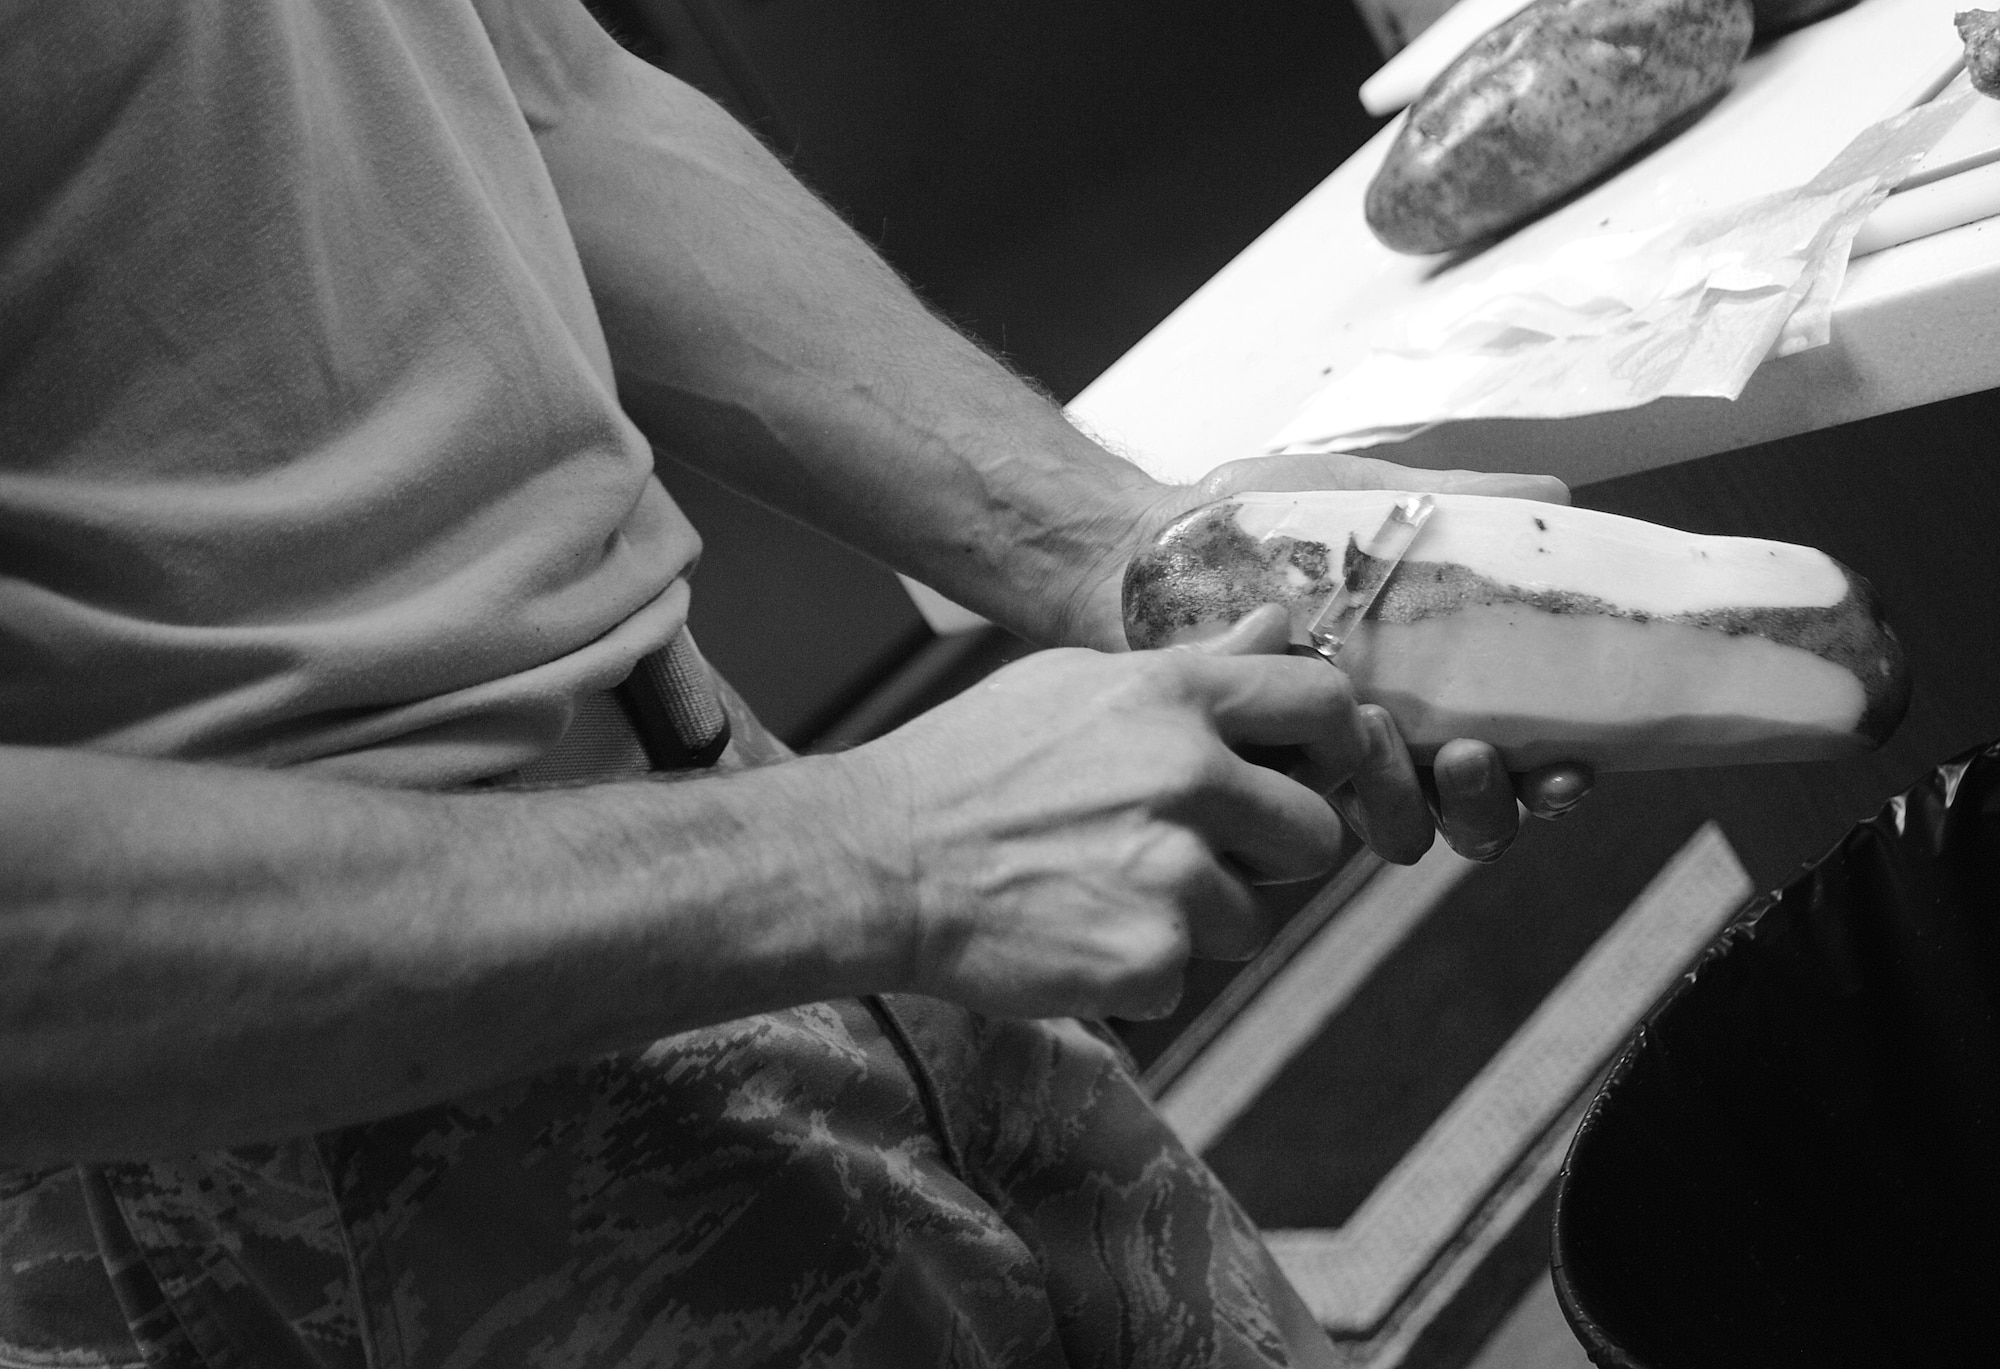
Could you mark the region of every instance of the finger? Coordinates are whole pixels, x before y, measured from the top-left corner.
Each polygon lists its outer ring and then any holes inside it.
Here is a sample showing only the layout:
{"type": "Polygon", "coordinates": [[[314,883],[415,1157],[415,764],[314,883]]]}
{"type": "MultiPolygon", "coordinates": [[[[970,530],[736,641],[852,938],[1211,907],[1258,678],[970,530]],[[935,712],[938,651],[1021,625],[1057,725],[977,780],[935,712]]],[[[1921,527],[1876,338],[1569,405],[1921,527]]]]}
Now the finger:
{"type": "MultiPolygon", "coordinates": [[[[1180,663],[1225,744],[1268,756],[1270,748],[1300,748],[1313,769],[1345,777],[1366,759],[1372,738],[1353,703],[1347,677],[1321,660],[1272,654],[1289,645],[1289,617],[1281,606],[1265,605],[1244,616],[1218,636],[1167,650],[1181,652],[1180,663]]],[[[1221,765],[1193,812],[1184,815],[1216,849],[1244,865],[1252,878],[1284,883],[1314,877],[1330,868],[1340,849],[1340,827],[1313,790],[1250,758],[1237,755],[1221,765]]]]}
{"type": "Polygon", "coordinates": [[[1328,871],[1340,854],[1341,826],[1318,793],[1284,774],[1228,754],[1218,760],[1216,771],[1172,816],[1186,823],[1219,854],[1229,859],[1250,881],[1283,883],[1312,878],[1328,871]]]}
{"type": "Polygon", "coordinates": [[[1363,764],[1329,798],[1354,831],[1380,856],[1398,864],[1413,864],[1427,852],[1434,838],[1433,816],[1416,768],[1387,710],[1369,704],[1360,709],[1368,727],[1371,745],[1363,764]]]}
{"type": "MultiPolygon", "coordinates": [[[[1177,1009],[1184,990],[1184,972],[1178,970],[1170,977],[1162,977],[1158,985],[1129,989],[1101,1011],[1102,1016],[1129,1021],[1151,1021],[1167,1018],[1177,1009]]],[[[1068,1014],[1073,1016],[1096,1017],[1100,1012],[1094,1008],[1068,1014]]]]}
{"type": "Polygon", "coordinates": [[[1230,462],[1211,472],[1199,486],[1208,500],[1250,490],[1373,489],[1472,494],[1531,499],[1541,502],[1569,504],[1568,487],[1556,477],[1516,473],[1493,473],[1464,470],[1434,471],[1346,453],[1327,453],[1247,458],[1230,462]]]}
{"type": "MultiPolygon", "coordinates": [[[[1304,727],[1284,726],[1280,732],[1260,731],[1270,718],[1237,719],[1226,729],[1267,744],[1246,746],[1234,752],[1207,797],[1203,829],[1218,848],[1242,863],[1257,880],[1280,884],[1319,876],[1331,868],[1341,849],[1341,827],[1323,796],[1359,773],[1368,772],[1370,797],[1384,804],[1385,820],[1393,826],[1404,810],[1384,801],[1388,781],[1378,781],[1375,773],[1392,764],[1385,756],[1403,751],[1399,741],[1380,741],[1367,724],[1368,711],[1355,709],[1343,690],[1336,695],[1333,711],[1299,719],[1304,727]],[[1284,765],[1270,764],[1282,756],[1284,765]]],[[[1415,801],[1426,846],[1432,827],[1420,795],[1415,801]]],[[[1322,662],[1318,671],[1334,675],[1322,662]]]]}
{"type": "Polygon", "coordinates": [[[1168,1016],[1175,1010],[1183,993],[1188,950],[1184,944],[1182,953],[1168,963],[1161,963],[1142,972],[1125,976],[1113,987],[1092,987],[1069,1002],[1055,1006],[1049,1014],[1094,1018],[1110,1017],[1131,1020],[1152,1020],[1168,1016]]]}
{"type": "Polygon", "coordinates": [[[1213,885],[1197,900],[1188,922],[1193,955],[1226,962],[1251,959],[1268,941],[1272,930],[1269,913],[1256,898],[1249,873],[1238,863],[1226,858],[1217,865],[1213,885]]]}
{"type": "Polygon", "coordinates": [[[1516,778],[1516,792],[1529,813],[1536,818],[1551,820],[1567,815],[1585,797],[1594,783],[1594,776],[1590,768],[1575,762],[1549,766],[1516,778]]]}
{"type": "Polygon", "coordinates": [[[1277,604],[1263,604],[1210,635],[1194,640],[1184,640],[1163,650],[1208,656],[1280,655],[1286,651],[1290,642],[1290,622],[1288,610],[1277,604]]]}
{"type": "Polygon", "coordinates": [[[1433,780],[1437,794],[1439,827],[1454,850],[1470,859],[1486,862],[1498,859],[1514,841],[1519,829],[1520,809],[1512,780],[1494,747],[1484,743],[1462,739],[1449,742],[1439,751],[1433,763],[1433,780]]]}
{"type": "Polygon", "coordinates": [[[1357,763],[1366,753],[1371,741],[1356,712],[1348,676],[1314,655],[1282,655],[1290,645],[1288,613],[1281,605],[1263,605],[1215,636],[1163,649],[1175,654],[1187,686],[1200,700],[1223,738],[1233,746],[1312,748],[1321,764],[1357,763]]]}

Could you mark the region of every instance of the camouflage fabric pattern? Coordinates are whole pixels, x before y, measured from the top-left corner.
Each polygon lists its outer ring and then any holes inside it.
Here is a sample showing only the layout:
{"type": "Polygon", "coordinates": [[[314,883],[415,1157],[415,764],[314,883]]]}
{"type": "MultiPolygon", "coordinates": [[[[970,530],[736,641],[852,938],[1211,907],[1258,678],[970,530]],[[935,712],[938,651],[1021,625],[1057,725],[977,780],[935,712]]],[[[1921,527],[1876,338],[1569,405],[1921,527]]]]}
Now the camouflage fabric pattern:
{"type": "MultiPolygon", "coordinates": [[[[1320,1360],[1327,1348],[1242,1212],[1151,1109],[1114,1037],[1074,1021],[989,1020],[936,1000],[902,996],[809,1005],[694,1031],[404,1116],[289,1141],[142,1163],[0,1172],[0,1369],[664,1369],[668,1366],[772,1366],[1249,1369],[1320,1360]]],[[[712,680],[734,736],[711,774],[789,757],[724,680],[712,680]]],[[[698,784],[700,770],[656,777],[698,784]]]]}
{"type": "MultiPolygon", "coordinates": [[[[274,1146],[44,1175],[21,1192],[74,1222],[83,1189],[98,1186],[100,1264],[69,1259],[71,1324],[94,1337],[59,1345],[52,1327],[0,1326],[10,1363],[280,1369],[724,1365],[1268,1366],[1290,1363],[1273,1297],[1289,1296],[1247,1220],[1148,1107],[1114,1045],[1076,1022],[989,1021],[927,999],[816,1004],[672,1037],[641,1053],[597,1060],[427,1111],[274,1146]],[[106,1264],[138,1337],[105,1334],[119,1323],[106,1264]]],[[[16,1221],[6,1241],[10,1261],[27,1229],[16,1221]]]]}
{"type": "Polygon", "coordinates": [[[12,1369],[110,1369],[138,1364],[141,1358],[107,1274],[107,1260],[99,1245],[84,1194],[85,1174],[74,1165],[0,1171],[0,1364],[12,1369]]]}

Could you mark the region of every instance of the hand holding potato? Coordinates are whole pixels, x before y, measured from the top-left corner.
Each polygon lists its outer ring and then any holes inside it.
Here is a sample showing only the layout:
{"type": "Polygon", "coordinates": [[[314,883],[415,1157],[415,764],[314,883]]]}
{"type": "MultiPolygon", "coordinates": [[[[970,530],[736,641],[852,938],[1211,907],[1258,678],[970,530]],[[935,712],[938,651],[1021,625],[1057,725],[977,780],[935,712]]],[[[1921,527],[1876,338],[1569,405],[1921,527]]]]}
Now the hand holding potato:
{"type": "MultiPolygon", "coordinates": [[[[1151,507],[1136,512],[1096,579],[1082,587],[1070,640],[1115,652],[1128,646],[1122,603],[1122,580],[1132,557],[1146,553],[1159,533],[1187,513],[1216,500],[1251,491],[1391,490],[1500,496],[1567,505],[1570,493],[1560,479],[1542,475],[1414,468],[1374,457],[1332,453],[1251,457],[1225,463],[1191,486],[1156,486],[1151,507]]],[[[1438,791],[1435,826],[1460,853],[1489,859],[1503,851],[1519,827],[1513,797],[1534,817],[1556,817],[1572,809],[1592,785],[1591,771],[1578,765],[1552,764],[1509,776],[1490,747],[1469,743],[1441,751],[1419,780],[1438,791]],[[1490,785],[1498,797],[1483,797],[1490,785]]],[[[1408,821],[1414,810],[1395,822],[1368,815],[1368,805],[1339,787],[1330,794],[1352,828],[1383,856],[1408,864],[1428,850],[1434,829],[1408,821]]],[[[1363,710],[1393,731],[1394,724],[1381,709],[1363,710]]],[[[1395,752],[1405,752],[1400,735],[1383,744],[1395,752]]]]}
{"type": "MultiPolygon", "coordinates": [[[[1172,1009],[1188,955],[1246,958],[1269,936],[1253,885],[1309,878],[1327,870],[1341,848],[1340,823],[1316,789],[1242,758],[1240,746],[1297,746],[1315,782],[1343,788],[1347,805],[1372,838],[1402,852],[1429,847],[1434,820],[1406,751],[1383,717],[1356,707],[1343,675],[1320,661],[1285,655],[1286,615],[1274,608],[1256,611],[1222,635],[1196,645],[1123,655],[1059,649],[1032,656],[892,734],[846,755],[866,791],[854,808],[883,820],[869,849],[885,851],[912,948],[909,987],[997,1015],[1153,1016],[1172,1009]]],[[[1439,776],[1446,827],[1476,845],[1507,841],[1518,819],[1512,788],[1477,766],[1439,776]]]]}

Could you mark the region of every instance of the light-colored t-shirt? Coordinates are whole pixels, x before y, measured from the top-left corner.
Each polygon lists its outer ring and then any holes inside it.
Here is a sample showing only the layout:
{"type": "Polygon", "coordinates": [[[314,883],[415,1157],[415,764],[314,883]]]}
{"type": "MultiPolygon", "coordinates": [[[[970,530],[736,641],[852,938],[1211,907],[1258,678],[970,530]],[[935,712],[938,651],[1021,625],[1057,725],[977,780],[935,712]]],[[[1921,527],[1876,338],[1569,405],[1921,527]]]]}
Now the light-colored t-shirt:
{"type": "Polygon", "coordinates": [[[442,785],[512,770],[556,741],[578,696],[611,685],[682,626],[698,538],[653,478],[650,447],[618,407],[606,346],[553,188],[471,0],[65,0],[0,9],[0,517],[0,740],[264,766],[303,765],[380,783],[442,785]]]}

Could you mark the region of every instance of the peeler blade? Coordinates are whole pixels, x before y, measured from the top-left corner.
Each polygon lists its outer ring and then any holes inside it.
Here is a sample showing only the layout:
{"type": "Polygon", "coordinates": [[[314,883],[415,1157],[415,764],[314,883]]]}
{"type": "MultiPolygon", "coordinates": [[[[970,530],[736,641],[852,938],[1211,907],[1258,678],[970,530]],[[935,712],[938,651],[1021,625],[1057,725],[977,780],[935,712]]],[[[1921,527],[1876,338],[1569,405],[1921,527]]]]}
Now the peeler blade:
{"type": "Polygon", "coordinates": [[[1388,581],[1435,510],[1435,499],[1427,493],[1399,499],[1382,525],[1359,550],[1366,559],[1356,563],[1306,629],[1311,649],[1331,664],[1338,665],[1338,654],[1357,626],[1373,606],[1388,581]]]}

